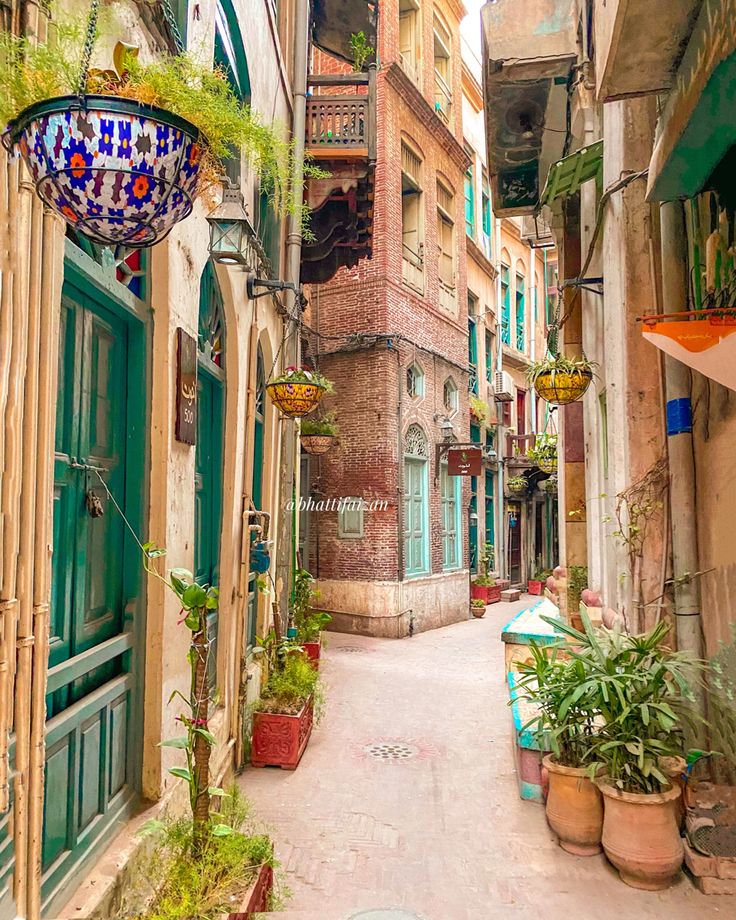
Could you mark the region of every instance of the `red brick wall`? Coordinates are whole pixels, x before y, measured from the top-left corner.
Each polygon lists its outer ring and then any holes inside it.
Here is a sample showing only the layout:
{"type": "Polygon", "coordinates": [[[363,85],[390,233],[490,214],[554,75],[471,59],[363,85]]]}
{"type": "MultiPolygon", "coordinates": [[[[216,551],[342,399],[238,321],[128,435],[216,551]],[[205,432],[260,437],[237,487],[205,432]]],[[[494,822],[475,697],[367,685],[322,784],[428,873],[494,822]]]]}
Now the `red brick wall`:
{"type": "MultiPolygon", "coordinates": [[[[336,410],[341,428],[340,447],[312,463],[312,483],[317,476],[325,497],[359,496],[389,500],[390,510],[365,514],[365,537],[361,540],[337,538],[337,512],[313,512],[310,527],[310,562],[315,575],[322,578],[396,580],[398,555],[399,445],[398,386],[403,386],[402,439],[410,423],[421,424],[429,443],[431,566],[433,573],[442,572],[441,507],[439,484],[435,479],[435,445],[442,440],[440,425],[445,414],[443,391],[446,378],[452,375],[460,394],[460,409],[452,420],[459,441],[469,440],[467,384],[467,307],[462,150],[433,111],[434,81],[431,63],[432,11],[423,4],[425,64],[422,85],[426,102],[403,87],[401,77],[387,80],[387,70],[398,57],[398,1],[388,0],[381,7],[380,70],[378,76],[378,158],[375,181],[373,257],[351,270],[341,269],[331,282],[311,289],[307,323],[320,334],[314,340],[321,370],[335,382],[336,392],[324,405],[336,410]],[[425,296],[414,293],[402,283],[401,197],[401,142],[403,133],[421,154],[424,215],[425,296]],[[436,224],[436,183],[438,174],[454,191],[457,313],[453,316],[439,306],[436,224]],[[395,336],[390,348],[384,344],[336,354],[355,333],[385,333],[395,336]],[[416,360],[424,371],[424,397],[413,402],[406,392],[406,368],[416,360]],[[417,113],[424,105],[424,119],[417,113]]],[[[455,136],[461,137],[460,59],[458,21],[450,19],[454,44],[455,136]]],[[[462,550],[465,556],[469,482],[464,481],[462,550]]],[[[341,72],[321,53],[312,62],[323,72],[341,72]]]]}

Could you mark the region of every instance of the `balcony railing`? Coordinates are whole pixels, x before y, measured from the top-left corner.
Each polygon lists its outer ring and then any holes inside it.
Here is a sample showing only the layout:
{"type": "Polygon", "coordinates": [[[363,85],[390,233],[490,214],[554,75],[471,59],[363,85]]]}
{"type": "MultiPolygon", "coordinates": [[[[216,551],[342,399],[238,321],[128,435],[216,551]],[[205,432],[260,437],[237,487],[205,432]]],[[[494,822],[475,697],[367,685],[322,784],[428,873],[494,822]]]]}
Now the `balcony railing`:
{"type": "Polygon", "coordinates": [[[527,452],[529,448],[533,447],[536,439],[536,435],[532,433],[523,435],[511,434],[506,434],[505,439],[505,451],[504,458],[508,460],[527,461],[527,452]]]}
{"type": "Polygon", "coordinates": [[[405,242],[403,245],[403,254],[402,275],[404,283],[420,293],[424,292],[424,267],[423,256],[420,249],[419,253],[413,251],[405,242]]]}
{"type": "Polygon", "coordinates": [[[327,91],[308,97],[306,116],[306,145],[310,154],[318,158],[364,158],[375,161],[376,151],[375,128],[375,68],[371,67],[368,73],[337,75],[315,75],[309,77],[308,82],[311,89],[327,91]],[[365,87],[364,91],[351,94],[337,94],[330,92],[347,86],[365,87]]]}
{"type": "Polygon", "coordinates": [[[452,103],[452,95],[449,87],[444,79],[439,73],[435,72],[435,111],[448,125],[451,119],[452,103]]]}

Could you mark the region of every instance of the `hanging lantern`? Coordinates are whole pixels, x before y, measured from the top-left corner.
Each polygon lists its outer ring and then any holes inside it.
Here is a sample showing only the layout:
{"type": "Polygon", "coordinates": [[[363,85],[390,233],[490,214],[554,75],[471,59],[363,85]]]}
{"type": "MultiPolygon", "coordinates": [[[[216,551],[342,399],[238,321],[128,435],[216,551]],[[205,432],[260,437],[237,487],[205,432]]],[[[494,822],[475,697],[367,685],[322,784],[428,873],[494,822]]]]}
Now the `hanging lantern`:
{"type": "Polygon", "coordinates": [[[581,368],[570,372],[552,369],[539,373],[534,380],[534,387],[540,398],[550,403],[558,405],[564,405],[581,400],[592,380],[593,374],[589,368],[581,368]]]}
{"type": "Polygon", "coordinates": [[[337,440],[334,436],[328,435],[301,435],[301,444],[303,449],[308,453],[316,456],[325,454],[336,444],[337,440]]]}
{"type": "Polygon", "coordinates": [[[202,148],[198,140],[198,130],[188,121],[162,109],[117,96],[99,95],[71,95],[49,99],[28,107],[12,122],[2,140],[7,149],[18,149],[27,166],[41,200],[78,231],[101,245],[143,248],[164,240],[174,225],[189,215],[196,195],[202,148]]]}
{"type": "Polygon", "coordinates": [[[213,260],[226,265],[247,264],[246,254],[249,243],[249,236],[253,235],[244,205],[243,196],[240,188],[227,185],[223,190],[222,202],[207,218],[210,228],[209,252],[213,260]]]}
{"type": "Polygon", "coordinates": [[[305,380],[292,379],[275,381],[267,384],[266,389],[273,403],[287,416],[293,418],[303,417],[311,412],[316,408],[326,391],[326,387],[318,383],[305,380]]]}

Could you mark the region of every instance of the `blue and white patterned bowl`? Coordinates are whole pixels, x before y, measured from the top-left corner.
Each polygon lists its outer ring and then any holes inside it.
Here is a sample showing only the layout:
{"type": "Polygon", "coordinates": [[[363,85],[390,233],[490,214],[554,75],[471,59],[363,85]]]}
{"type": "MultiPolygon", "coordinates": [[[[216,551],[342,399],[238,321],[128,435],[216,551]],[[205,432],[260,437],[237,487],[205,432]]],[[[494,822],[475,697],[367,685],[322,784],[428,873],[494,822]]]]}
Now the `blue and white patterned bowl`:
{"type": "Polygon", "coordinates": [[[190,215],[196,192],[202,149],[197,128],[186,120],[161,109],[116,96],[90,95],[56,97],[26,108],[10,125],[3,142],[20,151],[42,200],[82,234],[104,245],[144,248],[163,240],[175,224],[190,215]]]}

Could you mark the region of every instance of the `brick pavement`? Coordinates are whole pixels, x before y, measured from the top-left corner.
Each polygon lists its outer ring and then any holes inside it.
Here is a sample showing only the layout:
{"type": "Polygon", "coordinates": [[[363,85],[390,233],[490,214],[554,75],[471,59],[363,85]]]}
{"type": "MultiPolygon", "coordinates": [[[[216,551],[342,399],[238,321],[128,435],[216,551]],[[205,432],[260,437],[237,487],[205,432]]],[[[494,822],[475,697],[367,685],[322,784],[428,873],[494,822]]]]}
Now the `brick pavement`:
{"type": "Polygon", "coordinates": [[[659,893],[638,892],[624,885],[603,857],[578,858],[561,851],[547,826],[542,808],[518,798],[511,747],[511,722],[503,676],[500,627],[529,600],[491,606],[484,620],[471,620],[400,641],[330,634],[323,669],[328,695],[327,709],[296,772],[248,768],[240,783],[273,835],[292,895],[282,920],[345,920],[363,911],[384,910],[386,920],[497,920],[557,920],[564,917],[579,920],[686,920],[736,916],[734,898],[701,896],[684,876],[671,890],[659,893]],[[370,755],[365,748],[383,744],[383,757],[370,755]],[[402,758],[385,759],[392,745],[402,758]]]}

